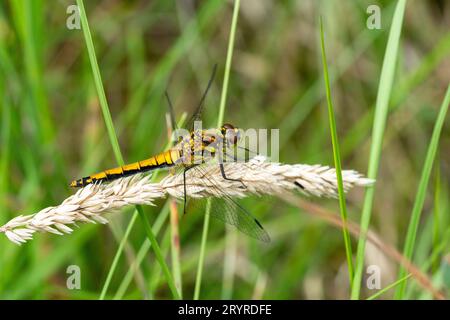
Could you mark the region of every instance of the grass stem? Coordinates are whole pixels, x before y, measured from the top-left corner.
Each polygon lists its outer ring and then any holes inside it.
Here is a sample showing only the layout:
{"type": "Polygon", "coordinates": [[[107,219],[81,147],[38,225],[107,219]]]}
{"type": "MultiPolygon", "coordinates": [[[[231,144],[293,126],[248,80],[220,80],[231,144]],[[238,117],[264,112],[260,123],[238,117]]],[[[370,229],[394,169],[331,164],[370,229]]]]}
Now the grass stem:
{"type": "MultiPolygon", "coordinates": [[[[403,254],[407,259],[412,260],[415,242],[422,210],[425,201],[426,193],[437,151],[441,132],[450,102],[450,84],[447,89],[445,97],[443,101],[435,124],[422,171],[421,176],[412,211],[411,218],[409,223],[404,247],[403,254]]],[[[402,282],[397,288],[395,297],[398,299],[403,299],[406,288],[406,283],[402,282]]],[[[406,272],[404,268],[400,268],[398,278],[402,278],[406,272]]]]}
{"type": "Polygon", "coordinates": [[[343,184],[341,163],[338,139],[334,112],[331,95],[330,85],[324,39],[324,34],[322,18],[320,18],[320,29],[321,47],[323,68],[327,102],[328,108],[329,122],[332,142],[334,159],[338,189],[339,197],[339,201],[342,223],[343,221],[343,231],[344,243],[346,252],[347,264],[349,276],[350,287],[352,287],[353,277],[354,277],[352,255],[351,241],[347,223],[347,213],[345,195],[343,184]]]}
{"type": "Polygon", "coordinates": [[[210,213],[211,203],[209,200],[207,203],[203,227],[201,244],[199,260],[197,268],[196,278],[194,291],[194,295],[193,299],[195,300],[199,300],[200,294],[201,284],[202,278],[203,268],[205,257],[207,237],[208,233],[209,225],[210,213]]]}
{"type": "Polygon", "coordinates": [[[409,274],[403,277],[404,278],[399,279],[391,284],[380,290],[371,296],[366,299],[367,300],[373,300],[377,298],[391,289],[395,287],[409,279],[412,275],[413,274],[409,274]]]}
{"type": "MultiPolygon", "coordinates": [[[[389,107],[389,103],[394,80],[398,50],[402,25],[406,4],[406,0],[401,0],[397,2],[390,30],[383,63],[377,95],[372,133],[372,141],[369,160],[368,171],[368,178],[377,179],[378,170],[381,156],[382,144],[389,107]]],[[[362,276],[364,265],[364,261],[366,241],[366,235],[368,231],[370,223],[375,191],[375,187],[371,187],[366,190],[360,224],[361,234],[358,241],[355,265],[355,274],[351,292],[351,299],[359,299],[360,295],[362,276]]]]}
{"type": "MultiPolygon", "coordinates": [[[[225,68],[223,85],[222,90],[218,117],[217,122],[217,127],[220,127],[223,123],[226,101],[231,64],[234,45],[234,41],[237,25],[238,16],[240,3],[240,0],[235,0],[234,5],[233,14],[228,45],[227,55],[225,68]]],[[[198,264],[196,280],[194,292],[194,299],[197,300],[199,299],[202,276],[202,273],[204,261],[206,247],[207,235],[209,227],[209,220],[211,204],[210,203],[211,199],[208,199],[208,203],[205,212],[204,224],[201,243],[200,251],[200,255],[198,264]]]]}
{"type": "MultiPolygon", "coordinates": [[[[125,164],[121,153],[120,148],[109,109],[99,69],[88,21],[84,6],[83,0],[77,0],[77,4],[79,11],[83,32],[88,52],[90,62],[92,69],[95,84],[103,116],[107,130],[109,139],[116,159],[119,165],[125,164]]],[[[149,225],[148,219],[140,206],[135,206],[143,223],[147,236],[151,243],[156,257],[161,266],[166,278],[166,280],[172,292],[172,294],[175,299],[179,299],[179,296],[176,290],[174,282],[166,263],[161,253],[155,237],[149,225]]],[[[112,265],[110,272],[112,276],[115,270],[117,263],[112,265]]],[[[102,291],[101,298],[106,292],[107,286],[102,291]]],[[[123,251],[119,249],[116,255],[121,253],[123,251]]]]}

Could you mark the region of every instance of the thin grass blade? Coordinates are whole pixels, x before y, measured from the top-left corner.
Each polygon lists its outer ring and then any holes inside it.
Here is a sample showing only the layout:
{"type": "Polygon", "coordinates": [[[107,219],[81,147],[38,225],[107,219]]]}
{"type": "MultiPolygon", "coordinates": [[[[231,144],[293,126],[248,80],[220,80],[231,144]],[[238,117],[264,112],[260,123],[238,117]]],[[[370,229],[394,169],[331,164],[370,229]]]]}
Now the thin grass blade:
{"type": "Polygon", "coordinates": [[[337,181],[339,197],[339,201],[341,217],[343,224],[343,233],[345,249],[346,251],[347,265],[349,276],[350,287],[352,287],[352,283],[354,275],[353,269],[352,252],[350,235],[348,230],[347,221],[347,213],[345,197],[345,191],[344,191],[340,156],[339,145],[333,106],[332,101],[329,78],[325,46],[323,25],[322,18],[320,18],[320,30],[321,48],[324,77],[328,110],[330,130],[333,149],[333,154],[336,172],[337,181]]]}
{"type": "MultiPolygon", "coordinates": [[[[449,85],[438,115],[433,131],[426,157],[417,191],[407,232],[403,254],[407,259],[411,260],[413,256],[414,247],[418,229],[421,214],[425,200],[428,185],[439,142],[441,132],[450,102],[450,85],[449,85]]],[[[406,288],[406,283],[403,283],[397,288],[395,297],[398,299],[403,299],[406,288]]],[[[399,272],[398,278],[402,278],[406,272],[402,267],[399,272]]]]}
{"type": "MultiPolygon", "coordinates": [[[[116,160],[120,166],[124,164],[123,157],[121,153],[120,148],[113,124],[102,82],[101,76],[96,57],[95,50],[83,2],[82,0],[77,0],[78,7],[84,36],[93,73],[95,83],[103,115],[107,129],[109,138],[113,149],[116,160]]],[[[168,284],[174,298],[179,300],[179,295],[177,291],[172,277],[168,267],[160,251],[160,249],[155,237],[149,225],[148,219],[140,206],[136,206],[136,209],[144,225],[147,236],[151,243],[156,257],[165,275],[168,284]]],[[[115,266],[113,265],[113,271],[115,270],[115,266]]],[[[101,296],[105,296],[103,294],[104,289],[101,296]]]]}
{"type": "MultiPolygon", "coordinates": [[[[380,160],[383,139],[386,123],[393,84],[403,19],[406,5],[406,0],[399,0],[396,6],[391,26],[382,68],[377,96],[372,134],[372,141],[368,169],[368,178],[372,179],[376,179],[380,160]]],[[[366,241],[366,235],[369,227],[375,191],[375,187],[371,187],[366,190],[363,207],[361,221],[360,225],[361,229],[361,235],[358,242],[355,266],[355,274],[351,294],[351,299],[359,299],[360,295],[362,275],[363,271],[366,241]]]]}
{"type": "MultiPolygon", "coordinates": [[[[228,45],[227,55],[224,76],[224,80],[223,84],[218,117],[217,122],[217,127],[221,126],[223,122],[228,87],[229,75],[231,67],[231,63],[234,45],[234,41],[237,25],[238,16],[239,12],[240,0],[235,0],[234,5],[233,14],[228,45]]],[[[208,204],[206,208],[202,236],[198,266],[194,292],[194,300],[198,300],[200,295],[201,282],[202,278],[202,273],[206,248],[207,234],[208,234],[211,203],[208,200],[208,204]]]]}

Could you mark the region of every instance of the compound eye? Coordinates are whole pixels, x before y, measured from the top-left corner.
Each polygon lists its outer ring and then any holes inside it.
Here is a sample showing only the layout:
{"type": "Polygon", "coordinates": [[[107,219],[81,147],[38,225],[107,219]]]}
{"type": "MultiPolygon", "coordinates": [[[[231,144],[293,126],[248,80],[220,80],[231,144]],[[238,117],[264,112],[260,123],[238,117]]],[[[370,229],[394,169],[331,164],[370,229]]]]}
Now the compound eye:
{"type": "Polygon", "coordinates": [[[224,124],[223,124],[222,128],[226,130],[226,131],[230,130],[234,130],[234,126],[230,124],[226,123],[224,124]]]}
{"type": "Polygon", "coordinates": [[[235,131],[236,143],[241,140],[242,134],[242,133],[241,129],[236,128],[234,129],[235,131]]]}
{"type": "Polygon", "coordinates": [[[221,130],[227,143],[233,145],[237,144],[240,138],[240,134],[239,130],[232,125],[227,123],[226,123],[222,126],[221,130]]]}
{"type": "Polygon", "coordinates": [[[227,129],[226,134],[226,138],[229,144],[233,145],[237,144],[240,135],[238,130],[234,128],[232,129],[227,129]]]}

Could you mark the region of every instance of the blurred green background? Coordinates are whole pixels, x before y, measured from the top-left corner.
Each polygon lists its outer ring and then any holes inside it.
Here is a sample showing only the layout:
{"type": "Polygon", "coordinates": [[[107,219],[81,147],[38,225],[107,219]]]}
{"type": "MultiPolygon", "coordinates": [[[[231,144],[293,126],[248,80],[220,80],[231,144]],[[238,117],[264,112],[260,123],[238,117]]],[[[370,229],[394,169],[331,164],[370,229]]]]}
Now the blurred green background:
{"type": "MultiPolygon", "coordinates": [[[[319,15],[324,21],[327,53],[343,168],[367,172],[373,116],[383,58],[396,1],[297,1],[241,0],[224,121],[246,128],[280,128],[280,162],[334,165],[330,137],[320,52],[319,15]],[[369,30],[366,25],[367,7],[375,3],[381,8],[381,29],[369,30]]],[[[0,225],[20,214],[30,214],[59,203],[71,194],[68,183],[71,179],[116,166],[100,109],[82,31],[66,28],[67,9],[74,1],[11,1],[0,2],[0,225]]],[[[85,5],[105,90],[123,154],[127,162],[140,160],[162,150],[167,141],[165,88],[170,92],[177,116],[194,111],[214,66],[218,63],[218,75],[207,98],[204,121],[212,126],[216,123],[233,8],[232,1],[105,1],[86,1],[85,5]]],[[[226,242],[223,224],[211,221],[200,298],[343,299],[350,297],[342,230],[276,198],[261,199],[254,197],[241,201],[261,221],[272,237],[270,245],[261,244],[241,234],[226,242]]],[[[409,219],[432,130],[450,78],[450,1],[412,1],[407,4],[400,41],[399,53],[375,196],[371,226],[385,242],[402,251],[409,219]]],[[[35,239],[19,248],[0,234],[0,299],[98,299],[133,209],[110,215],[111,225],[81,225],[70,235],[36,234],[35,239]],[[81,269],[81,290],[68,290],[66,268],[77,264],[81,269]]],[[[423,212],[414,253],[414,261],[444,293],[443,272],[448,268],[449,238],[450,126],[445,122],[423,212]]],[[[139,220],[132,230],[126,249],[113,276],[106,298],[140,299],[145,298],[172,298],[152,252],[141,248],[146,238],[139,220]],[[143,259],[136,273],[129,273],[130,265],[137,261],[140,251],[143,259]]],[[[180,220],[183,298],[193,297],[203,218],[200,214],[188,214],[180,220]]],[[[158,240],[171,265],[167,200],[144,209],[151,222],[159,226],[158,240]]],[[[396,280],[398,264],[371,244],[366,251],[366,265],[380,265],[383,287],[396,280]]],[[[359,187],[347,195],[349,219],[359,224],[364,191],[359,187]]],[[[429,298],[428,292],[409,279],[406,298],[429,298]]],[[[312,202],[339,214],[338,201],[309,198],[312,202]]],[[[363,286],[362,298],[377,292],[363,286]]],[[[381,297],[393,297],[391,290],[381,297]]],[[[355,252],[357,239],[351,238],[355,252]]]]}

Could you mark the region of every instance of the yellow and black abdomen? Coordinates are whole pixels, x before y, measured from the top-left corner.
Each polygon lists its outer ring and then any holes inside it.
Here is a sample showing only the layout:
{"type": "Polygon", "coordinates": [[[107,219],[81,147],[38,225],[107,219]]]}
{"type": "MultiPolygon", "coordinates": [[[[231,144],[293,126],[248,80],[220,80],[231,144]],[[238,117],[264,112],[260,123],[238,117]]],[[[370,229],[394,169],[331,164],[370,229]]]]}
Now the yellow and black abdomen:
{"type": "Polygon", "coordinates": [[[94,182],[109,181],[119,178],[139,173],[150,171],[155,169],[173,166],[180,157],[180,151],[176,149],[171,149],[144,160],[110,169],[79,179],[71,182],[70,187],[83,187],[94,182]]]}

